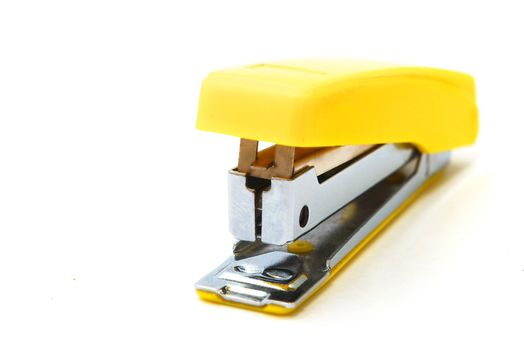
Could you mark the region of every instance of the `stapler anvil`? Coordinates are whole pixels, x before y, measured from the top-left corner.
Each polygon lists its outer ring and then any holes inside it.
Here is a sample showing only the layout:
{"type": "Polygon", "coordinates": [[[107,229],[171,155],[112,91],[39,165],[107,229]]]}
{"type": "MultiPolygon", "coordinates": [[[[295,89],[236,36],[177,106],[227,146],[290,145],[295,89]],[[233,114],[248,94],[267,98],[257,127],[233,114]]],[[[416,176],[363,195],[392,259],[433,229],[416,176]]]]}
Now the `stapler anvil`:
{"type": "Polygon", "coordinates": [[[431,180],[448,164],[451,149],[474,143],[478,126],[473,78],[468,75],[445,70],[352,60],[296,60],[247,66],[212,73],[204,80],[201,91],[197,123],[198,129],[232,135],[240,138],[238,165],[228,173],[229,193],[229,229],[236,240],[232,256],[196,284],[197,293],[204,299],[282,315],[293,311],[324,284],[431,180]],[[259,140],[274,145],[259,150],[259,140]]]}

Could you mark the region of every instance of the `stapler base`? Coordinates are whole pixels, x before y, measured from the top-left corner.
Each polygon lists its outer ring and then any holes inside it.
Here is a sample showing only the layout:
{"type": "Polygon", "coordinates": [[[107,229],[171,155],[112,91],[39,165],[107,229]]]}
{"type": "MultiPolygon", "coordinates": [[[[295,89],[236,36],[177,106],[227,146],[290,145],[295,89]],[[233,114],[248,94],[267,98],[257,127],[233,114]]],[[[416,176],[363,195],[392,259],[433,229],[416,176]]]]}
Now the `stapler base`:
{"type": "Polygon", "coordinates": [[[450,152],[432,154],[416,153],[407,163],[335,212],[319,224],[290,243],[279,245],[265,243],[261,240],[250,241],[238,241],[234,247],[234,254],[217,268],[196,283],[197,292],[203,299],[275,314],[286,314],[292,312],[331,278],[403,208],[449,162],[450,152]]]}

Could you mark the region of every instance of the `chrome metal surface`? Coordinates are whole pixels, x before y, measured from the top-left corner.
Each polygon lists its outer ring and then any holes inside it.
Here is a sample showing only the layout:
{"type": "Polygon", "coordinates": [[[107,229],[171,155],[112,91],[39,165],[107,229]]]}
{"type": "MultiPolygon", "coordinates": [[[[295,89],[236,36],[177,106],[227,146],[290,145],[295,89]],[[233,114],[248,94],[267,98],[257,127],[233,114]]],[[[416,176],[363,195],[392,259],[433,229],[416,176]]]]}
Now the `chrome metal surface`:
{"type": "Polygon", "coordinates": [[[383,145],[326,180],[320,183],[313,167],[292,180],[273,179],[269,190],[262,193],[262,221],[261,238],[264,243],[280,245],[294,240],[317,225],[337,210],[392,173],[408,161],[414,155],[414,149],[410,147],[389,144],[383,145]],[[309,217],[307,223],[302,227],[300,223],[300,212],[304,205],[308,205],[309,217]]]}
{"type": "Polygon", "coordinates": [[[237,240],[250,241],[255,241],[256,237],[255,216],[255,191],[246,187],[246,178],[243,176],[238,176],[230,172],[228,180],[229,229],[230,231],[237,240]]]}
{"type": "Polygon", "coordinates": [[[315,168],[309,168],[291,180],[274,178],[266,189],[258,193],[261,198],[261,205],[258,209],[261,213],[259,220],[255,218],[256,191],[246,188],[246,175],[232,170],[229,174],[229,213],[230,231],[237,240],[255,241],[257,233],[261,234],[261,239],[264,243],[280,245],[294,240],[317,225],[337,210],[392,173],[408,161],[415,153],[414,147],[401,145],[387,144],[380,146],[352,163],[324,181],[320,182],[316,172],[315,168]],[[308,213],[307,220],[300,220],[303,206],[307,206],[308,213]],[[259,225],[261,232],[256,232],[259,225]]]}
{"type": "MultiPolygon", "coordinates": [[[[422,155],[415,153],[393,173],[338,210],[318,225],[299,238],[311,242],[315,248],[311,251],[303,254],[294,254],[287,251],[287,244],[281,245],[266,244],[259,240],[254,242],[238,241],[234,248],[234,255],[196,284],[197,289],[214,293],[227,300],[258,306],[271,304],[290,308],[294,308],[308,297],[329,275],[334,267],[338,264],[383,221],[389,216],[432,175],[446,165],[449,160],[449,153],[430,155],[422,155]]],[[[367,172],[360,175],[367,178],[367,172]]]]}

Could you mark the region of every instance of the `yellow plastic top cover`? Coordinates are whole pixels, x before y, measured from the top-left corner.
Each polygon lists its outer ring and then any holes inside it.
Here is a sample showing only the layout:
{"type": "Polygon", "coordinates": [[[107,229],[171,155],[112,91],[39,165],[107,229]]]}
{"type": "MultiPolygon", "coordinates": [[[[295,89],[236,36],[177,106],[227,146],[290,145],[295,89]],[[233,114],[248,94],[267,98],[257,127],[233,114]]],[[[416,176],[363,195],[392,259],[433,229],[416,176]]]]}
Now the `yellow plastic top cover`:
{"type": "Polygon", "coordinates": [[[469,75],[445,70],[356,60],[298,60],[259,64],[213,72],[204,80],[201,91],[197,123],[197,128],[244,138],[297,147],[316,147],[346,145],[392,143],[411,143],[417,145],[423,152],[434,153],[473,143],[477,135],[478,121],[473,78],[469,75]]]}

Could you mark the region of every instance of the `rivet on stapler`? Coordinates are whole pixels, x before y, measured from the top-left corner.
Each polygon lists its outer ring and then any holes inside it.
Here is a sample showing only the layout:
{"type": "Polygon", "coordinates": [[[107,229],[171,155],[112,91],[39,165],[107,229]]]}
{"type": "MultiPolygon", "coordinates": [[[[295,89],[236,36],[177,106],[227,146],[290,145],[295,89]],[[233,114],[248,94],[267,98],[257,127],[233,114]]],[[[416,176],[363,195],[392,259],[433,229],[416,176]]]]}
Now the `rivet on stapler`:
{"type": "Polygon", "coordinates": [[[229,198],[229,229],[236,241],[231,257],[195,284],[197,291],[203,299],[283,315],[296,309],[329,279],[448,164],[451,149],[472,144],[476,139],[478,125],[473,78],[466,74],[438,69],[363,61],[327,60],[300,60],[258,64],[211,73],[202,84],[197,124],[198,129],[231,135],[240,138],[238,163],[228,174],[229,198]],[[264,149],[259,148],[259,140],[273,145],[264,149]]]}

